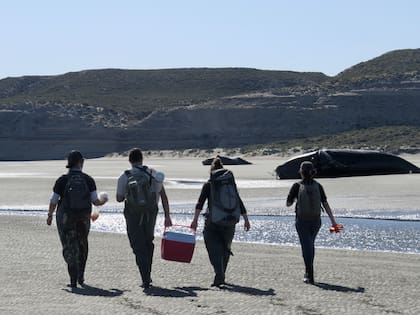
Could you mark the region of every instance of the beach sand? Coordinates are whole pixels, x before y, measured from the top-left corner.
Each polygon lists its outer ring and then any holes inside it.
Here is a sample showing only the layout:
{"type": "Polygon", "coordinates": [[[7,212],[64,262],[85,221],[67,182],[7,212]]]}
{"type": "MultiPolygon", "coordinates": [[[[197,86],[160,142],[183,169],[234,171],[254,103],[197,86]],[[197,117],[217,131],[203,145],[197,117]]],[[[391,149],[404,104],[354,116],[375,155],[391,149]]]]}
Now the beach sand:
{"type": "Polygon", "coordinates": [[[373,252],[317,249],[315,268],[315,286],[302,283],[303,263],[299,248],[292,247],[233,243],[233,254],[228,270],[227,282],[232,284],[223,289],[210,288],[213,275],[203,243],[198,241],[192,263],[186,264],[165,261],[160,258],[160,240],[156,239],[155,257],[152,276],[154,288],[145,294],[140,287],[139,274],[126,235],[92,232],[90,236],[90,250],[86,274],[86,287],[71,292],[67,286],[68,278],[55,225],[48,227],[43,217],[1,215],[0,236],[0,314],[420,314],[420,255],[373,252]]]}

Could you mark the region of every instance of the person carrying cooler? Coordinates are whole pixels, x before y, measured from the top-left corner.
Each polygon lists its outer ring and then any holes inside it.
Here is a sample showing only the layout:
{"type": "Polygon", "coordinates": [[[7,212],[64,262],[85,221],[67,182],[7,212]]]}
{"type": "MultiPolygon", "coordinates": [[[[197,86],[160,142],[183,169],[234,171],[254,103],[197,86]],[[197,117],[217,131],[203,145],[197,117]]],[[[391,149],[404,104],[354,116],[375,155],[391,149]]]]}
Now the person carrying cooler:
{"type": "Polygon", "coordinates": [[[131,165],[131,169],[126,171],[119,177],[116,195],[116,200],[119,202],[125,201],[124,214],[126,221],[127,232],[130,244],[136,259],[136,262],[140,272],[142,280],[142,286],[145,290],[150,288],[151,284],[151,272],[154,247],[154,231],[158,209],[158,202],[160,197],[164,211],[165,217],[165,227],[172,226],[169,210],[169,202],[163,184],[164,177],[163,173],[159,173],[154,170],[143,165],[143,156],[140,149],[134,147],[129,154],[129,161],[131,165]]]}
{"type": "Polygon", "coordinates": [[[193,220],[191,224],[191,228],[196,229],[199,215],[206,200],[208,201],[208,209],[205,215],[205,224],[203,234],[206,247],[210,261],[214,269],[215,275],[214,280],[211,286],[215,286],[219,287],[225,283],[225,275],[230,256],[232,255],[231,246],[235,231],[235,227],[242,215],[245,221],[244,227],[247,232],[250,229],[250,225],[245,207],[238,193],[233,174],[231,171],[224,169],[220,158],[215,158],[211,164],[210,177],[209,181],[203,185],[196,207],[193,220]]]}
{"type": "Polygon", "coordinates": [[[97,206],[103,205],[107,202],[107,198],[99,199],[96,190],[96,185],[94,179],[88,175],[82,172],[84,161],[82,154],[78,151],[71,151],[67,157],[68,163],[66,167],[69,169],[68,173],[57,179],[54,186],[52,195],[50,200],[47,224],[51,225],[54,211],[57,209],[56,220],[58,232],[63,249],[63,257],[68,266],[68,271],[70,278],[70,287],[76,288],[78,283],[83,286],[85,280],[84,275],[88,254],[88,236],[90,229],[90,220],[92,208],[92,203],[97,206]]]}
{"type": "Polygon", "coordinates": [[[287,198],[286,204],[289,208],[296,200],[296,205],[295,210],[296,214],[295,225],[300,241],[305,266],[304,283],[314,284],[314,270],[313,266],[315,253],[315,240],[321,226],[321,204],[327,213],[331,221],[333,227],[337,226],[335,219],[329,206],[325,192],[321,184],[313,179],[316,173],[314,166],[309,160],[301,163],[299,172],[302,178],[300,182],[296,183],[292,186],[287,198]]]}

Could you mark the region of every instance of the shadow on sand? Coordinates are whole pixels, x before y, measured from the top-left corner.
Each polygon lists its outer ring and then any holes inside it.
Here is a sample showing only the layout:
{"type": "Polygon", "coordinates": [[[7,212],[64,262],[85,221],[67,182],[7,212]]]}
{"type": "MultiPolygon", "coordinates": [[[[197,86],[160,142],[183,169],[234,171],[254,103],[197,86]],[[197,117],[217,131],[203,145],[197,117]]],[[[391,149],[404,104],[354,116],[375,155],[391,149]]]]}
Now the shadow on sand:
{"type": "Polygon", "coordinates": [[[155,286],[153,286],[148,289],[144,291],[145,294],[151,296],[172,297],[180,298],[189,297],[196,297],[197,295],[197,291],[207,291],[208,289],[209,288],[195,287],[197,286],[185,287],[176,287],[172,289],[159,287],[155,286]]]}
{"type": "Polygon", "coordinates": [[[228,291],[239,293],[256,296],[272,296],[276,295],[275,290],[271,288],[267,290],[263,290],[256,288],[243,286],[232,284],[227,283],[223,285],[219,288],[228,291]]]}
{"type": "Polygon", "coordinates": [[[341,292],[363,293],[365,292],[365,288],[361,287],[353,288],[337,285],[329,284],[320,282],[316,282],[314,285],[324,290],[336,291],[341,292]]]}
{"type": "Polygon", "coordinates": [[[123,291],[118,289],[114,289],[114,288],[108,290],[95,287],[84,284],[82,287],[72,288],[62,289],[65,291],[79,295],[90,296],[111,297],[116,297],[121,295],[125,292],[123,291]]]}

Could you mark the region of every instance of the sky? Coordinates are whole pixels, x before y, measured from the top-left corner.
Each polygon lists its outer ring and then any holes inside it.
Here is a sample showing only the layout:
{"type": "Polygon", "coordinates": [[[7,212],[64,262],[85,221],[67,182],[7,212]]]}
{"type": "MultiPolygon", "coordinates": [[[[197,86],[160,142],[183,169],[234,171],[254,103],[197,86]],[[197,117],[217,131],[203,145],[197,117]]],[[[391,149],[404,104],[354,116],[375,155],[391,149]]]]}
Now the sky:
{"type": "Polygon", "coordinates": [[[420,1],[416,0],[324,0],[254,0],[190,0],[145,1],[141,0],[71,0],[0,0],[0,78],[28,75],[53,75],[89,69],[113,68],[134,69],[150,69],[200,67],[246,67],[271,70],[310,71],[322,72],[332,76],[360,62],[366,61],[392,50],[411,48],[420,48],[420,1]]]}

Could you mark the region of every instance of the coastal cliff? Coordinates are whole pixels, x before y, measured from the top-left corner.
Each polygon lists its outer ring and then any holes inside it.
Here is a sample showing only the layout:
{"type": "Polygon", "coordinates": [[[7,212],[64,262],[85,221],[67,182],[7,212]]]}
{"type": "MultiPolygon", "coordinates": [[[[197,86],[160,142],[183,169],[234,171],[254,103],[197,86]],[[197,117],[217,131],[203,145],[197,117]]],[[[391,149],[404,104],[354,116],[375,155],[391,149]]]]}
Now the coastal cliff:
{"type": "MultiPolygon", "coordinates": [[[[420,49],[391,52],[348,69],[334,77],[329,77],[321,73],[301,73],[286,71],[267,71],[238,68],[216,69],[128,70],[109,69],[84,71],[56,76],[37,76],[0,79],[0,160],[25,160],[63,158],[66,152],[73,148],[81,149],[89,158],[127,150],[134,145],[149,150],[228,147],[240,147],[314,137],[333,136],[341,133],[382,127],[397,128],[402,125],[420,129],[420,49]]],[[[416,139],[407,138],[405,145],[411,145],[416,139]]]]}

